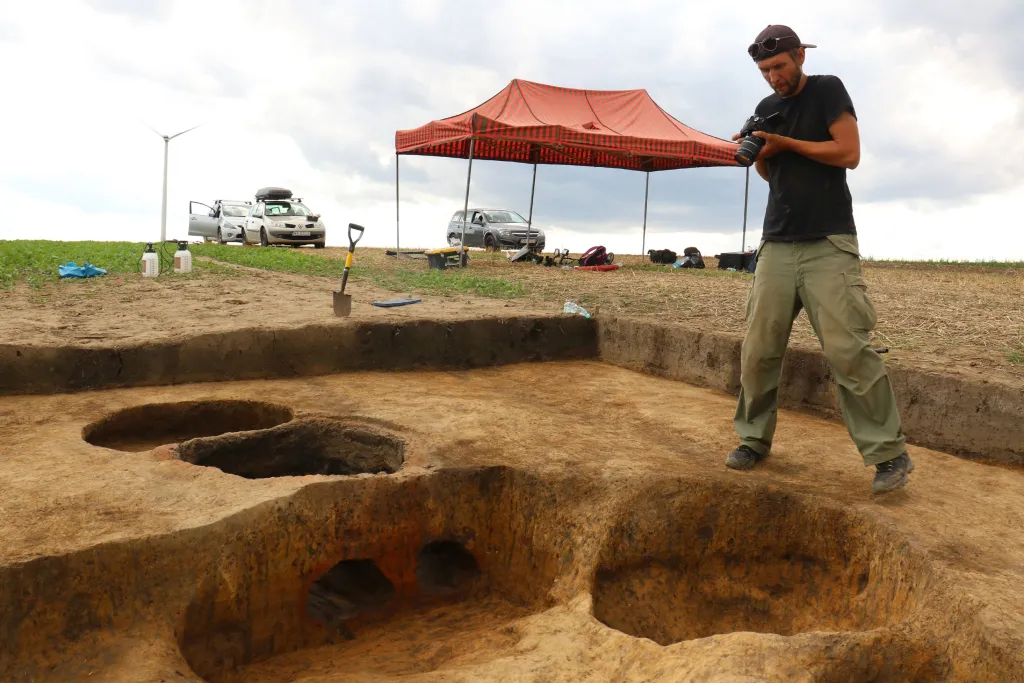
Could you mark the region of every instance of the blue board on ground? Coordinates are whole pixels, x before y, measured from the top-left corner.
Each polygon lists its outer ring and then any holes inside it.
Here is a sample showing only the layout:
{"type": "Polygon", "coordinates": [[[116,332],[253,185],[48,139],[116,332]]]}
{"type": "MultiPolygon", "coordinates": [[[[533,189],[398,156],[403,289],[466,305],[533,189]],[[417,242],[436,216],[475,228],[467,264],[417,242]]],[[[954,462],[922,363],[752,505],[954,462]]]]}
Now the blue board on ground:
{"type": "Polygon", "coordinates": [[[406,298],[402,299],[398,299],[385,301],[378,301],[372,302],[373,306],[388,308],[389,307],[394,307],[407,305],[421,302],[421,298],[406,298]]]}

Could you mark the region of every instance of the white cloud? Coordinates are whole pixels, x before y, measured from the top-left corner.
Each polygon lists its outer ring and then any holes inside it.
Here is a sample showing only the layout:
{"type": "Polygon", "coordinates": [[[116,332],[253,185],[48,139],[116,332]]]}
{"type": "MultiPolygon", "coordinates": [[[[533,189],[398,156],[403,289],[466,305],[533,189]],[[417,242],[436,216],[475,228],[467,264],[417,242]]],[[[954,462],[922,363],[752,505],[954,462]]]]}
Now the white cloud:
{"type": "MultiPolygon", "coordinates": [[[[996,30],[976,17],[1014,10],[1003,0],[980,0],[964,10],[950,4],[899,14],[880,1],[853,8],[852,1],[814,5],[803,1],[710,3],[645,0],[629,3],[510,2],[481,4],[439,0],[363,2],[199,0],[149,2],[55,0],[45,3],[19,3],[0,19],[0,62],[17,67],[5,71],[5,92],[18,96],[1,110],[0,198],[49,217],[25,226],[0,223],[0,239],[26,237],[154,240],[159,236],[163,143],[141,121],[169,134],[204,122],[205,126],[171,142],[168,223],[170,236],[183,236],[189,200],[248,197],[261,185],[288,185],[329,221],[329,243],[341,244],[348,221],[368,226],[366,245],[394,244],[394,131],[463,111],[492,96],[514,77],[595,88],[645,87],[669,112],[698,129],[727,138],[767,92],[743,48],[767,22],[788,23],[819,49],[809,51],[808,71],[841,75],[860,113],[864,152],[861,166],[848,175],[863,249],[875,257],[1024,259],[1018,208],[1024,196],[1024,99],[992,45],[996,30]],[[959,12],[975,19],[958,27],[959,12]]],[[[548,231],[548,245],[581,250],[599,241],[618,253],[639,251],[643,179],[591,169],[543,169],[538,175],[537,225],[548,231]]],[[[653,177],[647,248],[698,246],[707,254],[739,248],[742,213],[742,175],[691,170],[653,177]]],[[[466,162],[442,159],[402,158],[402,241],[406,246],[439,244],[447,219],[463,202],[466,162]]],[[[528,212],[529,166],[474,167],[472,202],[499,203],[528,212]]],[[[764,182],[753,178],[748,243],[756,244],[765,202],[764,182]]]]}

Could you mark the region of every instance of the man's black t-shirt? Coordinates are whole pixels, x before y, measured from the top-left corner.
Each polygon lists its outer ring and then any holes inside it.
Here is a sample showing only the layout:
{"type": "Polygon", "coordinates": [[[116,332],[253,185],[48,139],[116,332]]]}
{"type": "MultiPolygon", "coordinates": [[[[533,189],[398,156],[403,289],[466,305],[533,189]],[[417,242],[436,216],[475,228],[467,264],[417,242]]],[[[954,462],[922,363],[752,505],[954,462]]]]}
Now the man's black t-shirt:
{"type": "MultiPolygon", "coordinates": [[[[790,241],[820,238],[832,234],[856,234],[851,196],[846,179],[846,169],[820,163],[793,152],[783,151],[766,160],[770,187],[762,238],[767,241],[790,241]]],[[[780,112],[786,121],[767,131],[800,140],[819,142],[832,140],[828,128],[845,110],[856,116],[852,101],[840,79],[834,76],[814,75],[808,77],[804,88],[794,97],[782,98],[775,93],[761,101],[755,111],[760,117],[780,112]]]]}

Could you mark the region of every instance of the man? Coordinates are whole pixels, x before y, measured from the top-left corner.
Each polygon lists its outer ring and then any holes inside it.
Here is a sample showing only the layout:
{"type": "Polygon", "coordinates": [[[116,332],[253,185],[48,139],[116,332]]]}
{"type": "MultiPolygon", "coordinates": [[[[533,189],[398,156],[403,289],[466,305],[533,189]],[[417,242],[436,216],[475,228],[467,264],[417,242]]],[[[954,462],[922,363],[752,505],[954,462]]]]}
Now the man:
{"type": "Polygon", "coordinates": [[[794,319],[804,308],[838,385],[840,405],[847,428],[865,463],[876,467],[872,491],[881,494],[904,486],[913,467],[907,452],[895,398],[883,361],[869,343],[869,333],[876,325],[876,312],[866,293],[846,173],[859,165],[860,149],[856,111],[842,81],[834,76],[807,76],[803,71],[806,45],[789,27],[770,24],[747,50],[775,93],[762,100],[754,112],[761,117],[780,112],[783,120],[769,131],[754,133],[765,142],[755,161],[756,172],[769,183],[769,197],[753,283],[747,299],[747,332],[742,346],[740,394],[734,421],[741,445],[727,456],[727,467],[748,470],[770,453],[776,425],[779,376],[794,319]]]}

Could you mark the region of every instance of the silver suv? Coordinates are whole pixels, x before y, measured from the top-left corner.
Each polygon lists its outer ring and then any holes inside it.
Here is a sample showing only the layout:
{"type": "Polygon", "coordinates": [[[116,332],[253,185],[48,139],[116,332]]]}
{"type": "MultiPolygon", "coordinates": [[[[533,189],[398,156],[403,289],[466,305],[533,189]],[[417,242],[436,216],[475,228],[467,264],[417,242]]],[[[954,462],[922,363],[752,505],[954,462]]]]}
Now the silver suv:
{"type": "MultiPolygon", "coordinates": [[[[488,209],[480,208],[469,210],[465,231],[465,247],[483,247],[490,251],[512,248],[519,249],[527,244],[528,221],[516,212],[505,209],[488,209]]],[[[457,245],[462,235],[464,212],[460,210],[453,215],[448,225],[448,241],[451,246],[457,245]]],[[[545,233],[533,227],[529,232],[529,243],[542,252],[545,245],[545,233]]]]}
{"type": "Polygon", "coordinates": [[[286,244],[296,247],[306,244],[312,244],[317,248],[325,248],[326,229],[319,214],[315,214],[298,198],[293,198],[291,191],[281,188],[263,188],[256,194],[256,203],[245,220],[243,231],[243,243],[247,244],[257,242],[263,246],[286,244]]]}

